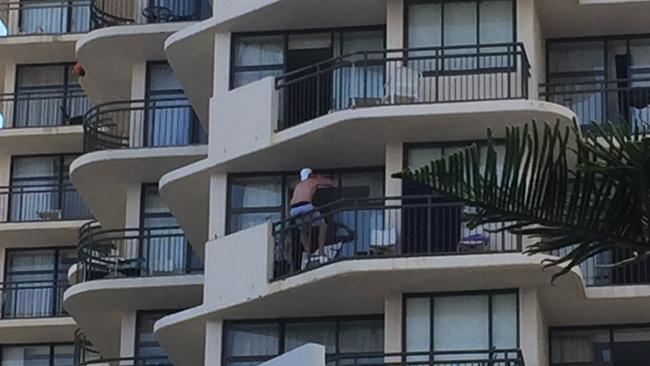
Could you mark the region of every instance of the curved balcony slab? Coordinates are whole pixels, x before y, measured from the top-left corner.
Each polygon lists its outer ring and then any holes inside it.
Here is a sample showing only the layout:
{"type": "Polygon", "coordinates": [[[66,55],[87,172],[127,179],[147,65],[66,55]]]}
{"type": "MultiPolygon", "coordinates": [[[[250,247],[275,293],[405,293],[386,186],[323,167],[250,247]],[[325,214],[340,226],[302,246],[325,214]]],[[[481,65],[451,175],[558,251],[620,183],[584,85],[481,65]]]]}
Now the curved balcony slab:
{"type": "Polygon", "coordinates": [[[77,326],[74,320],[70,317],[59,317],[57,318],[14,319],[8,320],[0,320],[0,343],[5,344],[14,344],[64,342],[72,342],[72,336],[77,326]]]}
{"type": "Polygon", "coordinates": [[[215,59],[215,34],[221,33],[294,29],[310,29],[336,27],[355,27],[367,25],[380,25],[386,23],[386,5],[384,1],[366,0],[329,0],[325,8],[319,0],[256,0],[252,1],[241,1],[215,2],[214,17],[173,34],[165,42],[165,51],[178,79],[182,85],[187,85],[188,96],[202,121],[206,121],[209,107],[208,100],[214,94],[213,85],[213,74],[215,59]],[[187,58],[188,53],[196,57],[187,58]]]}
{"type": "Polygon", "coordinates": [[[46,221],[24,222],[16,222],[0,223],[0,237],[2,237],[2,246],[33,247],[60,246],[68,246],[73,245],[78,241],[79,228],[89,220],[76,220],[74,221],[46,221]]]}
{"type": "Polygon", "coordinates": [[[72,153],[81,151],[83,147],[83,126],[60,126],[58,127],[9,128],[5,129],[0,129],[0,155],[20,155],[50,153],[72,153]]]}
{"type": "Polygon", "coordinates": [[[131,99],[131,80],[133,64],[147,60],[156,61],[165,59],[163,45],[166,38],[173,33],[193,23],[191,22],[180,22],[178,23],[163,23],[140,25],[130,25],[109,27],[93,31],[81,37],[76,46],[76,57],[86,71],[86,75],[83,79],[82,84],[95,104],[98,104],[114,100],[131,99]]]}
{"type": "Polygon", "coordinates": [[[153,183],[158,182],[161,176],[170,171],[191,163],[205,157],[208,148],[203,145],[190,146],[165,147],[98,151],[82,155],[72,163],[70,170],[71,179],[80,194],[90,209],[106,229],[115,229],[124,226],[127,200],[127,192],[134,184],[153,183]]]}
{"type": "Polygon", "coordinates": [[[74,285],[64,293],[64,306],[67,312],[71,314],[88,338],[104,357],[111,358],[120,357],[120,347],[121,317],[123,313],[138,310],[156,310],[179,309],[195,306],[201,303],[203,282],[203,275],[186,275],[178,276],[97,280],[74,285]],[[171,292],[175,296],[168,296],[171,292]]]}
{"type": "Polygon", "coordinates": [[[209,221],[209,203],[210,177],[205,168],[209,162],[205,159],[166,173],[159,181],[159,191],[190,242],[200,256],[203,256],[205,243],[208,239],[209,221]]]}
{"type": "Polygon", "coordinates": [[[485,140],[487,127],[492,128],[495,138],[505,137],[505,127],[527,123],[533,120],[554,122],[558,120],[565,126],[574,126],[575,113],[565,107],[544,101],[519,99],[490,101],[374,106],[333,112],[278,132],[274,131],[278,113],[277,93],[274,86],[274,78],[267,78],[212,99],[212,119],[220,121],[220,128],[229,133],[214,132],[214,141],[210,146],[211,169],[217,172],[240,172],[286,170],[296,170],[306,165],[323,168],[336,168],[342,166],[341,156],[347,157],[344,166],[375,166],[384,164],[386,143],[403,142],[407,143],[485,140]],[[248,107],[246,100],[260,100],[257,108],[252,112],[248,107]]]}
{"type": "Polygon", "coordinates": [[[54,35],[29,35],[13,37],[0,37],[0,63],[6,64],[39,63],[69,62],[75,59],[75,46],[77,42],[82,36],[82,34],[56,34],[54,35]]]}

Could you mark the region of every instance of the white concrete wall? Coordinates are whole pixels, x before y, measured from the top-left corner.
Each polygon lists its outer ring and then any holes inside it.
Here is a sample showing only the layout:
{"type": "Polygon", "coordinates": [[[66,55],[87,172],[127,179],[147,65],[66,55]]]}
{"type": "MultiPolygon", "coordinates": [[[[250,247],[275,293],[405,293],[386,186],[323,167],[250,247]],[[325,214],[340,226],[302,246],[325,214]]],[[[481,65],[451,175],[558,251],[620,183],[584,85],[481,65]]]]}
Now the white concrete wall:
{"type": "Polygon", "coordinates": [[[325,347],[322,345],[310,343],[297,348],[293,350],[261,364],[260,366],[325,366],[325,347]]]}
{"type": "Polygon", "coordinates": [[[217,320],[219,321],[208,321],[206,325],[205,352],[205,360],[204,365],[214,365],[216,366],[221,365],[222,356],[223,334],[223,321],[217,320]]]}
{"type": "Polygon", "coordinates": [[[137,311],[131,311],[123,314],[121,319],[120,338],[120,357],[123,358],[134,357],[135,351],[136,336],[137,316],[137,311]]]}
{"type": "Polygon", "coordinates": [[[548,365],[547,326],[545,323],[537,288],[521,288],[519,293],[520,323],[520,347],[523,353],[526,365],[548,365]]]}
{"type": "Polygon", "coordinates": [[[210,140],[209,153],[210,159],[216,162],[222,162],[253,152],[271,145],[274,130],[277,123],[278,112],[278,100],[275,88],[275,79],[270,77],[213,97],[211,103],[210,140]]]}

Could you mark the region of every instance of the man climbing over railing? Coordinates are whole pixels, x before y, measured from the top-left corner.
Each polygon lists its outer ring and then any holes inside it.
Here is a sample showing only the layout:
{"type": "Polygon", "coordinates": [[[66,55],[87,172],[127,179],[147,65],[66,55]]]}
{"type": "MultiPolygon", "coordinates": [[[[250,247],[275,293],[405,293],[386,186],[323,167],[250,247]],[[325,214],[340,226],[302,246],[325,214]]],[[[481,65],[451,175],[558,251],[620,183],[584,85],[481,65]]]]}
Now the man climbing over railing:
{"type": "Polygon", "coordinates": [[[321,218],[320,212],[313,207],[312,200],[316,192],[320,188],[326,188],[331,187],[335,184],[332,180],[323,176],[313,174],[312,170],[308,168],[303,168],[300,172],[300,181],[295,187],[292,198],[290,202],[291,206],[290,214],[299,227],[300,239],[304,249],[303,258],[303,263],[308,262],[311,258],[311,228],[318,225],[318,259],[321,263],[329,258],[325,255],[324,250],[327,232],[327,224],[325,220],[321,218]]]}

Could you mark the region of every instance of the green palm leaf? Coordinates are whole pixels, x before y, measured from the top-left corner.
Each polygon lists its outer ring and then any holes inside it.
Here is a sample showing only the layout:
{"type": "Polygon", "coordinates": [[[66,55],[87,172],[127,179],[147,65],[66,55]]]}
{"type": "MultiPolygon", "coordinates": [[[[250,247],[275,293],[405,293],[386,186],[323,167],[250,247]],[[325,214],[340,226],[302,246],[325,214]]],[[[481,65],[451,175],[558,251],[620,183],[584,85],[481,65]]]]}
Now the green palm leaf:
{"type": "Polygon", "coordinates": [[[529,254],[548,253],[565,253],[547,262],[546,266],[563,265],[556,277],[565,273],[573,267],[600,253],[621,248],[633,257],[623,262],[638,261],[650,254],[649,204],[650,164],[650,140],[645,137],[645,130],[636,127],[632,132],[624,125],[591,125],[590,132],[583,135],[577,128],[561,128],[558,120],[554,125],[546,123],[541,126],[534,122],[520,127],[510,127],[506,129],[504,153],[499,157],[492,133],[489,129],[487,154],[483,165],[478,146],[472,145],[446,158],[434,160],[428,165],[413,171],[409,170],[393,175],[399,178],[408,178],[430,186],[433,190],[463,201],[477,208],[469,223],[470,227],[496,223],[502,224],[502,230],[538,239],[525,250],[529,254]]]}

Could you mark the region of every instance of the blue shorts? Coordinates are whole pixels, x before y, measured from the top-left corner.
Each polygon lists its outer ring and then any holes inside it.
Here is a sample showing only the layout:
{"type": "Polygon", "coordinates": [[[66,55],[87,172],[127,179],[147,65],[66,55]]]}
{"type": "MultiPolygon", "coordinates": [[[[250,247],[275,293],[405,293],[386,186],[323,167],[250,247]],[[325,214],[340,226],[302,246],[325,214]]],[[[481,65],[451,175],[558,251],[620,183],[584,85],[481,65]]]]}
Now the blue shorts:
{"type": "Polygon", "coordinates": [[[311,226],[319,226],[324,222],[319,211],[315,210],[315,207],[311,204],[304,204],[299,206],[291,208],[290,213],[291,217],[295,217],[295,222],[300,225],[311,222],[311,226]]]}

